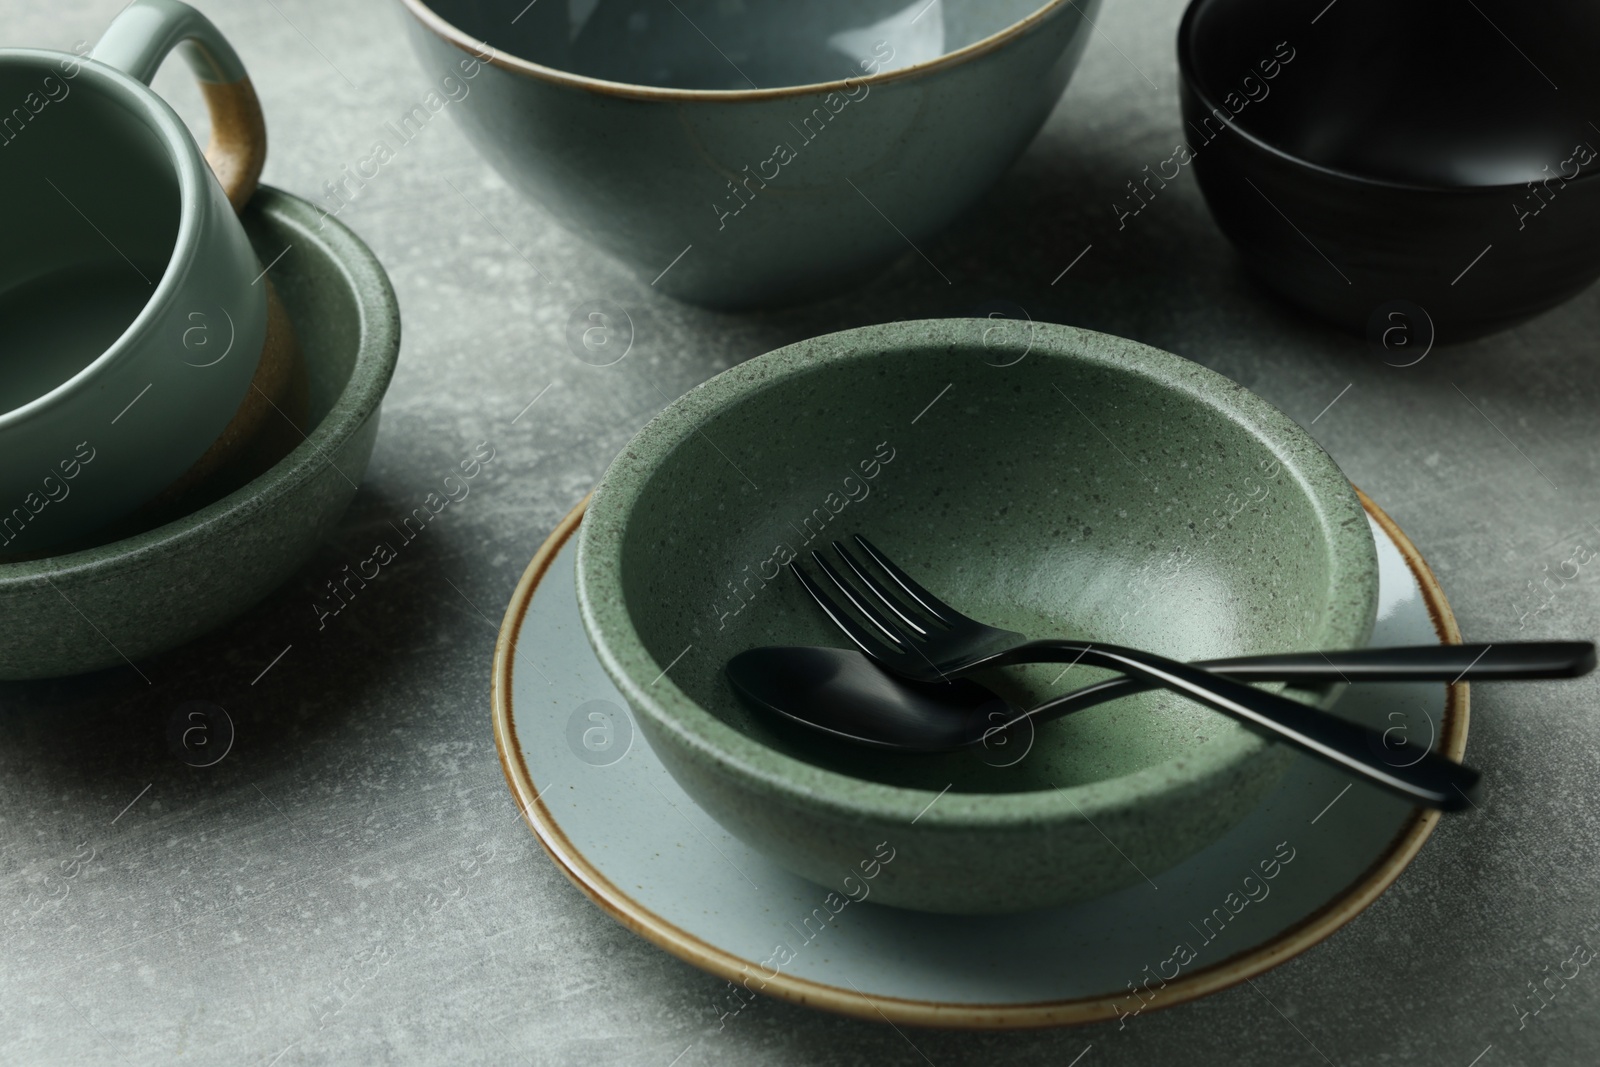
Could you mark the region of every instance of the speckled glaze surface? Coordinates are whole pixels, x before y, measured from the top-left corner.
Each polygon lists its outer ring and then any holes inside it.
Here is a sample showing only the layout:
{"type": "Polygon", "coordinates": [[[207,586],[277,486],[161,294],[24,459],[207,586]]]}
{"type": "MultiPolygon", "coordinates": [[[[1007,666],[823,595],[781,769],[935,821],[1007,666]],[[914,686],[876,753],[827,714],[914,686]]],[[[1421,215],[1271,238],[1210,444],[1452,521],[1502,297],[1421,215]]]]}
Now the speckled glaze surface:
{"type": "MultiPolygon", "coordinates": [[[[797,873],[824,883],[889,842],[899,857],[875,889],[884,902],[942,912],[1004,912],[1102,894],[1140,876],[1103,848],[1104,836],[1134,846],[1159,869],[1176,863],[1239,820],[1286,766],[1289,753],[1214,713],[1157,692],[1106,706],[1041,730],[1024,756],[960,753],[929,757],[871,755],[779,731],[740,704],[720,671],[731,654],[763,644],[844,644],[780,566],[848,532],[863,532],[939,595],[976,618],[1034,636],[1082,636],[1188,659],[1364,643],[1372,625],[1378,586],[1373,541],[1355,494],[1333,461],[1293,422],[1245,389],[1190,361],[1130,341],[1063,326],[929,319],[867,327],[794,344],[723,372],[671,405],[618,455],[596,492],[578,539],[577,585],[585,625],[606,670],[637,713],[643,732],[683,788],[731,831],[797,873]]],[[[1020,701],[1059,689],[1059,666],[998,671],[987,679],[1020,701]]],[[[1335,692],[1296,694],[1329,705],[1335,692]]],[[[1104,675],[1072,667],[1080,684],[1104,675]]]]}
{"type": "Polygon", "coordinates": [[[570,26],[568,5],[534,5],[513,23],[474,0],[407,0],[414,48],[471,140],[508,182],[547,208],[558,222],[629,265],[642,280],[680,299],[721,307],[781,304],[848,287],[945,226],[998,178],[1034,137],[1061,95],[1088,41],[1100,1],[960,0],[918,8],[889,0],[818,4],[752,5],[634,0],[602,3],[570,26]]]}
{"type": "Polygon", "coordinates": [[[109,544],[69,554],[0,566],[0,679],[26,679],[77,674],[135,660],[180,645],[244,611],[294,572],[348,505],[370,455],[378,424],[377,411],[399,353],[398,305],[383,269],[358,237],[302,199],[262,186],[242,219],[263,262],[292,247],[271,274],[298,333],[309,377],[312,429],[306,440],[266,473],[228,495],[176,521],[109,544]]]}

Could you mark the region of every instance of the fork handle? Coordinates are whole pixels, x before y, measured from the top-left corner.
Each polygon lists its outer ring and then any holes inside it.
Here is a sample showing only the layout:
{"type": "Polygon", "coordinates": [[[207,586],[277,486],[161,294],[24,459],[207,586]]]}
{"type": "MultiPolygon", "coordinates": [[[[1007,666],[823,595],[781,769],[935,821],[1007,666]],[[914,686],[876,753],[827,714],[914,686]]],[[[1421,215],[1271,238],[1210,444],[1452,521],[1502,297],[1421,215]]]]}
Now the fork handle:
{"type": "Polygon", "coordinates": [[[985,665],[1084,661],[1132,673],[1232,716],[1263,733],[1273,736],[1421,806],[1456,811],[1470,803],[1479,772],[1429,751],[1408,765],[1396,765],[1383,757],[1389,749],[1380,733],[1323,711],[1177,661],[1133,649],[1064,640],[1042,640],[1023,643],[989,659],[985,665]]]}
{"type": "MultiPolygon", "coordinates": [[[[1199,661],[1190,664],[1240,681],[1281,681],[1290,683],[1460,681],[1518,680],[1571,678],[1588,674],[1596,665],[1595,643],[1586,641],[1479,643],[1475,644],[1404,646],[1339,651],[1278,654],[1199,661]]],[[[1155,683],[1138,677],[1122,676],[1079,688],[1041,704],[1027,712],[1036,725],[1109,701],[1160,687],[1155,683]]]]}
{"type": "Polygon", "coordinates": [[[1407,646],[1324,652],[1294,653],[1207,661],[1194,664],[1236,678],[1257,678],[1291,682],[1364,681],[1437,681],[1569,678],[1588,674],[1596,665],[1595,645],[1587,641],[1543,641],[1477,644],[1407,646]]]}

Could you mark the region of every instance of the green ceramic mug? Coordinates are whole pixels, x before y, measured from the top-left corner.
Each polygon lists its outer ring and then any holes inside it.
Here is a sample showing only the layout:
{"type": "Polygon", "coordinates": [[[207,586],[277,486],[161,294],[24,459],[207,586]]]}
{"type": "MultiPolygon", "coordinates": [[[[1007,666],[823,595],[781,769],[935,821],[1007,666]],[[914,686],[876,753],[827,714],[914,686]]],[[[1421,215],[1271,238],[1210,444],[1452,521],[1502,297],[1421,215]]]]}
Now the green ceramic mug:
{"type": "Polygon", "coordinates": [[[0,234],[0,554],[37,554],[78,540],[146,503],[192,468],[229,426],[251,389],[268,333],[268,296],[261,266],[236,214],[254,190],[265,155],[265,131],[257,98],[234,50],[204,16],[177,0],[135,0],[117,17],[88,56],[31,49],[0,49],[0,200],[10,207],[0,234]],[[182,120],[147,86],[165,56],[177,46],[201,83],[214,129],[203,156],[182,120]]]}

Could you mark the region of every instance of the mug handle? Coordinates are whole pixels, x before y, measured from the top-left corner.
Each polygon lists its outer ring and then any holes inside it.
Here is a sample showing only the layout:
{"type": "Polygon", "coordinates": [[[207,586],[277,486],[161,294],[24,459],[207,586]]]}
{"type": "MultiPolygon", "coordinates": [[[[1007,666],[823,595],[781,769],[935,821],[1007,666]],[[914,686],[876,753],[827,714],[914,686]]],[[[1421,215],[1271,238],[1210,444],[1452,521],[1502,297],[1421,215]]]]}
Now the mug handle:
{"type": "Polygon", "coordinates": [[[241,211],[254,192],[265,160],[267,144],[264,120],[255,91],[236,52],[206,16],[179,0],[134,0],[114,19],[88,57],[118,69],[148,85],[167,54],[180,45],[182,54],[200,83],[211,119],[211,136],[204,155],[236,212],[241,211]]]}

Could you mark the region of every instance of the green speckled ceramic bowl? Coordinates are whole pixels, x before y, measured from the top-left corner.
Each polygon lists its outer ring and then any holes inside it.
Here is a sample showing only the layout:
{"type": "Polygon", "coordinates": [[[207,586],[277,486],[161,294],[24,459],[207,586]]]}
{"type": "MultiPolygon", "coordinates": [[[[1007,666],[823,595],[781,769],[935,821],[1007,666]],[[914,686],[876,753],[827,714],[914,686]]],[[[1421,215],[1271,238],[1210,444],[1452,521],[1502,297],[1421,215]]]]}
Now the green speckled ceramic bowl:
{"type": "MultiPolygon", "coordinates": [[[[1378,583],[1373,540],[1356,495],[1333,461],[1293,422],[1249,391],[1190,361],[1123,339],[1054,325],[937,319],[866,327],[791,345],[724,372],[674,403],[632,441],[607,472],[582,523],[576,564],[579,601],[590,640],[669,772],[726,828],[795,872],[828,885],[894,851],[875,876],[872,899],[911,908],[958,913],[1006,912],[1070,902],[1156,876],[1239,822],[1282,772],[1291,753],[1217,713],[1160,692],[1124,699],[1041,728],[1027,753],[970,752],[928,757],[871,753],[778,728],[740,703],[721,672],[729,656],[762,644],[845,644],[780,565],[849,532],[863,532],[936,593],[976,618],[1033,636],[1076,636],[1141,647],[1183,659],[1364,645],[1373,623],[1378,583]]],[[[1004,670],[986,679],[1022,701],[1104,676],[1096,670],[1053,666],[1004,670]]],[[[1335,691],[1288,690],[1301,699],[1331,706],[1335,691]]]]}
{"type": "Polygon", "coordinates": [[[171,522],[106,544],[73,553],[0,565],[0,680],[63,676],[116,666],[178,646],[240,614],[286,579],[304,562],[348,506],[370,456],[378,425],[378,409],[398,357],[400,333],[397,301],[382,266],[357,236],[304,200],[263,185],[241,217],[262,263],[274,263],[271,276],[298,335],[308,377],[312,428],[306,440],[259,477],[171,522]]]}

